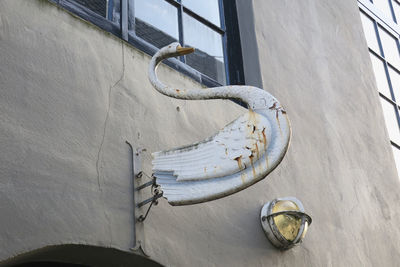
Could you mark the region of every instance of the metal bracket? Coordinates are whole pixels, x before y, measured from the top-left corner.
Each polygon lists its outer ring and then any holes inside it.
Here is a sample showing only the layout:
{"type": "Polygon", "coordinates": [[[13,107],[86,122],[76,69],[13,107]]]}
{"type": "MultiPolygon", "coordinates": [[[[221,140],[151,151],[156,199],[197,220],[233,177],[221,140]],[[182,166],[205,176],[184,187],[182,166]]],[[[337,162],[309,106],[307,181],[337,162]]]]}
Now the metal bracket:
{"type": "MultiPolygon", "coordinates": [[[[159,188],[160,187],[156,184],[156,180],[154,176],[150,177],[152,180],[143,184],[139,186],[138,186],[136,190],[139,191],[144,189],[147,187],[151,186],[151,191],[153,195],[153,196],[137,204],[138,209],[139,208],[149,203],[151,203],[146,212],[145,215],[140,215],[138,219],[139,222],[143,222],[147,217],[153,204],[156,205],[158,204],[158,199],[163,196],[162,190],[161,192],[159,188]]],[[[148,177],[149,176],[143,172],[139,175],[145,174],[144,175],[148,177]]]]}
{"type": "Polygon", "coordinates": [[[159,193],[153,196],[153,197],[138,204],[138,207],[146,204],[150,202],[152,202],[151,203],[146,212],[144,216],[142,215],[139,216],[138,220],[139,222],[143,222],[147,217],[150,210],[154,203],[154,205],[157,205],[158,203],[158,198],[162,197],[163,194],[161,193],[159,193]]]}
{"type": "Polygon", "coordinates": [[[144,256],[148,256],[144,248],[144,244],[143,244],[142,240],[144,240],[144,230],[142,224],[137,224],[138,220],[137,214],[140,212],[136,204],[139,198],[139,191],[135,188],[137,188],[143,174],[143,172],[141,169],[141,159],[140,161],[141,153],[145,150],[134,149],[130,142],[126,141],[126,143],[130,147],[132,158],[132,184],[133,206],[133,246],[131,250],[144,256]]]}
{"type": "Polygon", "coordinates": [[[132,159],[132,174],[133,196],[133,202],[134,206],[133,213],[134,222],[133,229],[134,235],[133,246],[132,251],[138,252],[146,256],[148,256],[145,251],[144,246],[142,240],[144,240],[144,226],[142,222],[146,219],[149,213],[152,206],[158,204],[158,199],[164,195],[156,183],[155,177],[149,177],[141,168],[141,153],[145,151],[145,149],[134,149],[132,145],[127,140],[126,142],[131,149],[132,159]],[[145,188],[150,187],[151,185],[151,191],[152,197],[139,202],[142,197],[145,188]],[[143,213],[142,207],[150,202],[150,205],[144,214],[138,216],[138,213],[143,213]],[[142,184],[142,179],[145,176],[151,180],[142,184]]]}

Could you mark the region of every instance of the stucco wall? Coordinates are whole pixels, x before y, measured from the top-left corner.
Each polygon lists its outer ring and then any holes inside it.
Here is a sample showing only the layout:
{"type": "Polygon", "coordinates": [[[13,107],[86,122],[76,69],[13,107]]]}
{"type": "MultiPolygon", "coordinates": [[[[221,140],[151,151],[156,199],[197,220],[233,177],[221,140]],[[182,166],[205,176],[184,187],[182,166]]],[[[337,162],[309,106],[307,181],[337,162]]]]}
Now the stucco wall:
{"type": "Polygon", "coordinates": [[[314,266],[397,266],[400,259],[400,242],[398,224],[400,211],[398,206],[400,187],[386,130],[367,48],[363,34],[356,1],[341,0],[337,1],[290,1],[254,0],[255,26],[264,88],[270,91],[286,105],[293,127],[292,145],[286,159],[279,170],[265,184],[264,196],[295,195],[302,199],[304,205],[312,215],[314,222],[302,246],[283,254],[275,251],[268,253],[265,260],[269,259],[271,265],[314,266]]]}
{"type": "MultiPolygon", "coordinates": [[[[281,165],[265,180],[235,195],[208,203],[182,207],[171,207],[163,199],[151,212],[145,223],[145,246],[152,259],[169,266],[358,266],[395,265],[400,259],[400,234],[396,224],[399,219],[399,184],[386,133],[356,4],[350,1],[275,1],[254,0],[253,4],[256,43],[258,50],[263,87],[276,96],[287,109],[293,128],[292,146],[281,165]],[[264,236],[259,221],[259,212],[262,205],[273,198],[292,195],[300,198],[314,221],[303,244],[286,252],[275,250],[264,236]]],[[[150,174],[151,152],[190,143],[207,137],[241,113],[244,109],[229,101],[180,101],[160,95],[148,84],[146,72],[150,57],[118,39],[43,0],[8,0],[0,2],[0,260],[44,246],[62,244],[85,244],[116,248],[127,252],[132,245],[132,194],[130,152],[124,140],[129,140],[137,147],[146,148],[143,161],[145,171],[150,174]]],[[[161,80],[182,87],[201,87],[190,79],[163,65],[159,70],[161,80]]],[[[246,72],[252,71],[250,58],[257,53],[244,53],[246,72]]],[[[262,80],[255,74],[251,81],[258,84],[262,80]]],[[[239,11],[240,20],[252,19],[239,11]]],[[[239,7],[247,1],[239,0],[239,7]]]]}

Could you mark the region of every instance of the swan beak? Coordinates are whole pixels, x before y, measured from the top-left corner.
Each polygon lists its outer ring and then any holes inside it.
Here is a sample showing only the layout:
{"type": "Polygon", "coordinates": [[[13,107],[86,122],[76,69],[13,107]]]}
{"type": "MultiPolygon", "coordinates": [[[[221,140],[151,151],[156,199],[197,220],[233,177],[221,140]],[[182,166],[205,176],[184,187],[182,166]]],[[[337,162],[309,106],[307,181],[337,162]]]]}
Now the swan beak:
{"type": "Polygon", "coordinates": [[[177,51],[179,55],[184,55],[192,53],[195,51],[195,48],[189,47],[183,47],[179,46],[176,48],[176,52],[177,51]]]}

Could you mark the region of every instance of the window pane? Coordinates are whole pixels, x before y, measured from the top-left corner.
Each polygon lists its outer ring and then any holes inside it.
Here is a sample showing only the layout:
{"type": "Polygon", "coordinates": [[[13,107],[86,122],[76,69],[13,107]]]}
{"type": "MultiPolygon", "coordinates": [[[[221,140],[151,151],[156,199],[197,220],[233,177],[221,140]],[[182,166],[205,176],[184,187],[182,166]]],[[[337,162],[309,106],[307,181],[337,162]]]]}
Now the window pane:
{"type": "Polygon", "coordinates": [[[186,56],[186,63],[197,70],[222,84],[226,84],[222,42],[222,36],[208,27],[184,13],[183,18],[184,38],[185,46],[191,46],[196,48],[195,52],[186,56]]]}
{"type": "Polygon", "coordinates": [[[400,74],[390,67],[389,68],[389,74],[392,86],[393,91],[394,93],[395,99],[397,103],[400,103],[400,74]]]}
{"type": "Polygon", "coordinates": [[[214,24],[218,26],[220,26],[219,6],[218,2],[220,2],[217,0],[182,0],[182,4],[199,15],[205,18],[214,24]]]}
{"type": "Polygon", "coordinates": [[[384,67],[384,65],[383,61],[376,56],[374,54],[370,53],[371,60],[374,72],[377,85],[379,91],[383,94],[389,98],[391,98],[390,90],[389,88],[388,81],[384,67]]]}
{"type": "Polygon", "coordinates": [[[392,20],[392,16],[389,3],[388,1],[390,0],[373,0],[374,4],[384,15],[386,17],[392,20]]]}
{"type": "Polygon", "coordinates": [[[136,35],[140,37],[159,48],[178,40],[178,20],[177,9],[163,0],[135,0],[135,26],[136,35]]]}
{"type": "Polygon", "coordinates": [[[400,24],[400,6],[396,1],[392,1],[392,3],[393,7],[397,22],[397,24],[400,24]]]}
{"type": "Polygon", "coordinates": [[[394,142],[398,144],[400,144],[400,135],[399,128],[395,111],[395,109],[394,105],[382,98],[380,98],[383,110],[385,120],[390,139],[394,142]]]}
{"type": "Polygon", "coordinates": [[[380,51],[374,25],[374,22],[364,14],[362,13],[360,13],[365,36],[367,41],[368,46],[373,50],[379,54],[380,54],[380,51]]]}
{"type": "Polygon", "coordinates": [[[400,66],[400,60],[398,48],[397,44],[397,40],[391,35],[381,28],[379,26],[379,35],[381,39],[385,58],[388,62],[398,67],[400,66]]]}
{"type": "Polygon", "coordinates": [[[393,153],[395,161],[398,174],[400,174],[400,150],[393,146],[392,147],[393,153]]]}
{"type": "Polygon", "coordinates": [[[75,2],[76,2],[102,16],[102,17],[106,17],[107,7],[107,0],[75,0],[75,2]]]}

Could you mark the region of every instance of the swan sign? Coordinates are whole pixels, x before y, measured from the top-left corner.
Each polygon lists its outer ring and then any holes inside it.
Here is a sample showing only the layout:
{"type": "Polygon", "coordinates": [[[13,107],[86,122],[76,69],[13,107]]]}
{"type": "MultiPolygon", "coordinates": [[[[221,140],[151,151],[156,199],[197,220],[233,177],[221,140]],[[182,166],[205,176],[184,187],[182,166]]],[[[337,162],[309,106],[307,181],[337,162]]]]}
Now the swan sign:
{"type": "Polygon", "coordinates": [[[157,79],[156,70],[159,63],[166,58],[179,56],[193,52],[194,48],[183,48],[177,43],[172,43],[158,51],[152,58],[149,68],[149,80],[156,90],[165,95],[176,98],[192,100],[207,99],[239,99],[248,105],[248,111],[226,126],[213,136],[194,144],[169,150],[153,153],[153,174],[161,188],[163,195],[171,205],[189,205],[214,200],[235,193],[248,187],[263,179],[273,170],[277,167],[282,160],[289,146],[291,134],[290,124],[285,110],[275,98],[264,90],[250,86],[224,86],[198,90],[194,89],[174,89],[165,85],[157,79]]]}

